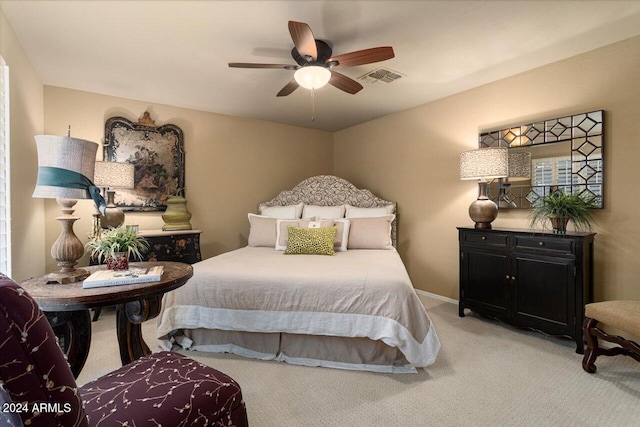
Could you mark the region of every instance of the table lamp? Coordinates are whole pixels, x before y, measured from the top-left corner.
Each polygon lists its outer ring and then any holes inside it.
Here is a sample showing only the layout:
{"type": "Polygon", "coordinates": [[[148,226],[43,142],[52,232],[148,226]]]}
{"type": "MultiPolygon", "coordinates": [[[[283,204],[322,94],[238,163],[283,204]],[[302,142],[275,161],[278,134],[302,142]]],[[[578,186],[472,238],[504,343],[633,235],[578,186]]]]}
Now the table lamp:
{"type": "Polygon", "coordinates": [[[479,180],[479,194],[477,200],[472,203],[469,208],[469,215],[475,223],[475,229],[491,229],[491,222],[497,217],[498,211],[498,206],[487,197],[487,188],[488,184],[487,179],[503,178],[508,175],[508,152],[507,148],[484,148],[464,152],[460,154],[460,180],[479,180]]]}
{"type": "Polygon", "coordinates": [[[73,215],[74,211],[73,206],[77,203],[77,199],[85,199],[92,198],[97,206],[104,210],[104,201],[99,190],[92,182],[94,175],[94,165],[98,144],[77,138],[49,135],[39,135],[35,136],[37,146],[38,162],[38,174],[36,186],[32,198],[55,198],[61,207],[62,215],[55,218],[62,223],[62,231],[58,238],[51,247],[51,255],[56,261],[61,270],[49,274],[47,281],[55,283],[68,283],[82,280],[89,275],[88,271],[75,268],[77,261],[84,253],[84,245],[73,231],[73,223],[80,218],[73,215]]]}
{"type": "Polygon", "coordinates": [[[509,198],[507,191],[511,185],[511,182],[531,180],[531,152],[513,152],[510,150],[508,154],[508,175],[505,179],[500,179],[499,186],[499,191],[498,204],[499,208],[518,208],[517,204],[509,198]]]}
{"type": "Polygon", "coordinates": [[[134,165],[129,163],[105,162],[105,161],[95,163],[95,169],[94,182],[96,186],[105,188],[107,198],[106,213],[100,216],[100,227],[104,229],[121,226],[124,222],[124,212],[116,206],[114,201],[115,193],[114,189],[134,189],[134,165]]]}

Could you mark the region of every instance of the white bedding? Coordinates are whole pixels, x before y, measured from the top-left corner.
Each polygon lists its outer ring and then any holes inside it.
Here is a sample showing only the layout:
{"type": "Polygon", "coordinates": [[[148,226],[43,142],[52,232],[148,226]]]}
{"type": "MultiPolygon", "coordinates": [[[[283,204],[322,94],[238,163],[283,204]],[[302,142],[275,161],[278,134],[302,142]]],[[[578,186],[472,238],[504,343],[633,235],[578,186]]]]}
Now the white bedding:
{"type": "Polygon", "coordinates": [[[186,348],[209,351],[226,351],[253,357],[268,358],[302,364],[390,372],[415,372],[415,368],[428,366],[435,361],[439,348],[436,332],[414,290],[403,263],[395,250],[351,250],[330,256],[304,255],[287,255],[271,248],[246,247],[194,264],[194,276],[182,287],[165,295],[158,323],[158,337],[161,347],[168,349],[180,341],[186,348]],[[261,342],[257,347],[229,338],[231,331],[251,332],[261,342]],[[372,353],[390,352],[397,348],[397,360],[376,360],[372,353]],[[304,350],[295,350],[295,344],[286,349],[282,345],[301,335],[300,341],[307,339],[304,350]],[[357,338],[351,341],[338,343],[326,350],[328,339],[320,341],[322,337],[357,338]],[[360,351],[354,350],[349,343],[367,341],[360,351]],[[315,356],[308,346],[318,346],[319,350],[315,356]],[[217,336],[208,334],[206,330],[219,331],[217,336]],[[355,359],[351,353],[358,353],[355,359]]]}

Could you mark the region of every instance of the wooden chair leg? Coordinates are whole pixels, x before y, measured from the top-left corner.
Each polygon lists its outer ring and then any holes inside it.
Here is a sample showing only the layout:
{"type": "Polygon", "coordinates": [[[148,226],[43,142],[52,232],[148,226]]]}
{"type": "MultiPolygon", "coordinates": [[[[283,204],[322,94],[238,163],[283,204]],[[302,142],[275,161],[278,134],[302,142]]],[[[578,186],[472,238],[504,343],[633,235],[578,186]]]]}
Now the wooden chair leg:
{"type": "Polygon", "coordinates": [[[594,332],[594,329],[598,323],[598,319],[584,318],[583,332],[587,345],[583,359],[582,366],[585,371],[589,373],[595,373],[597,369],[595,365],[595,361],[599,353],[599,348],[598,339],[594,332]]]}

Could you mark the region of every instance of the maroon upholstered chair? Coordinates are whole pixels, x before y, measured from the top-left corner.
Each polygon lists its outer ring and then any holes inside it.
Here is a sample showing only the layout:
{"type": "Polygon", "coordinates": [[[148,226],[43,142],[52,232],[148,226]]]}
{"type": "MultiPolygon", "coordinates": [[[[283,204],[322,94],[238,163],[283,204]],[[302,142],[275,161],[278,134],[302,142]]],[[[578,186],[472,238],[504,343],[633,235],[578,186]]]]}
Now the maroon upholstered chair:
{"type": "MultiPolygon", "coordinates": [[[[68,364],[58,345],[52,329],[35,301],[19,285],[0,273],[0,384],[12,401],[12,409],[19,414],[24,425],[48,427],[123,426],[231,426],[244,427],[248,425],[245,406],[239,385],[225,374],[179,354],[171,352],[154,353],[122,367],[81,387],[77,386],[68,364]]],[[[10,418],[0,413],[0,425],[5,425],[10,418]]]]}

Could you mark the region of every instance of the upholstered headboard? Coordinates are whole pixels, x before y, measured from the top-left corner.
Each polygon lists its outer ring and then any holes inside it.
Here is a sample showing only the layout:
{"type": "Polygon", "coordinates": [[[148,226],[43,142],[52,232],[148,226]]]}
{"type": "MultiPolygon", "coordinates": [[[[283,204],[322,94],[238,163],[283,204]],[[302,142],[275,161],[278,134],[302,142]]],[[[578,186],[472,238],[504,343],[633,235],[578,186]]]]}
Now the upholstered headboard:
{"type": "Polygon", "coordinates": [[[366,189],[359,189],[344,179],[330,175],[320,175],[306,179],[290,190],[283,191],[272,200],[258,204],[258,213],[265,207],[278,206],[283,206],[301,203],[312,205],[327,206],[334,206],[348,204],[355,207],[366,208],[393,205],[396,217],[392,224],[391,234],[393,246],[397,248],[397,228],[398,216],[396,203],[379,198],[366,189]]]}

